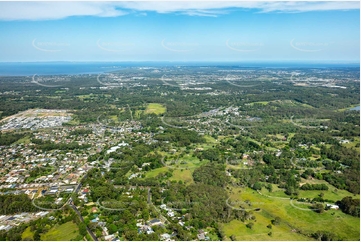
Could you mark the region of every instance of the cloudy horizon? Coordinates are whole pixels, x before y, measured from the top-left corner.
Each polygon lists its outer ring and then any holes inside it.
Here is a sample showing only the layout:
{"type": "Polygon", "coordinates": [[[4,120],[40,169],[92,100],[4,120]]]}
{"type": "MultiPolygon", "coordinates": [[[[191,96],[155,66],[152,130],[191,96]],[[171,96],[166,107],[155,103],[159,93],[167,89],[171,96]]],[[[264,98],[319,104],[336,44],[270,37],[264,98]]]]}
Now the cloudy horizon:
{"type": "Polygon", "coordinates": [[[141,61],[284,61],[289,60],[312,61],[348,61],[359,62],[360,50],[360,7],[360,3],[355,1],[345,2],[338,1],[308,2],[289,1],[285,2],[251,2],[231,1],[227,2],[213,1],[192,2],[188,1],[170,2],[145,1],[117,2],[13,2],[0,1],[0,26],[0,61],[141,61]]]}

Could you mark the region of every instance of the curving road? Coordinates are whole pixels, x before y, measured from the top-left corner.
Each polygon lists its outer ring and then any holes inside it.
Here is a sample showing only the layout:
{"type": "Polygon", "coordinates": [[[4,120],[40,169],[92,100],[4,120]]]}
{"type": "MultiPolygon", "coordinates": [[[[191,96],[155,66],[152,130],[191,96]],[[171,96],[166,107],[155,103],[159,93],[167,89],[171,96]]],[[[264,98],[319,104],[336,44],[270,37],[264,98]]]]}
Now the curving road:
{"type": "Polygon", "coordinates": [[[184,127],[176,126],[169,124],[164,121],[164,116],[162,116],[161,119],[162,123],[167,126],[174,128],[183,129],[187,129],[188,127],[189,126],[184,127]]]}
{"type": "Polygon", "coordinates": [[[319,127],[311,126],[305,126],[294,122],[293,119],[294,116],[291,116],[290,121],[290,122],[296,126],[303,128],[308,128],[306,129],[311,128],[317,128],[319,127]]]}

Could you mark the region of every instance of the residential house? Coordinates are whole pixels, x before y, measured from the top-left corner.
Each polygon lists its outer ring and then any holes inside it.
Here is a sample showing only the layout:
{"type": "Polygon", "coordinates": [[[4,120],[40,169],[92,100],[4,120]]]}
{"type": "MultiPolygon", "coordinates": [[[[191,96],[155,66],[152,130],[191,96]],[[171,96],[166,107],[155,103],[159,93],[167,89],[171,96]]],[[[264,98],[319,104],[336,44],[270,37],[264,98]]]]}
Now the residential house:
{"type": "Polygon", "coordinates": [[[148,222],[149,226],[155,226],[163,224],[162,223],[159,219],[155,218],[156,219],[153,219],[148,222]]]}
{"type": "Polygon", "coordinates": [[[160,239],[163,240],[167,240],[171,238],[171,236],[167,233],[163,233],[165,234],[160,235],[160,239]]]}

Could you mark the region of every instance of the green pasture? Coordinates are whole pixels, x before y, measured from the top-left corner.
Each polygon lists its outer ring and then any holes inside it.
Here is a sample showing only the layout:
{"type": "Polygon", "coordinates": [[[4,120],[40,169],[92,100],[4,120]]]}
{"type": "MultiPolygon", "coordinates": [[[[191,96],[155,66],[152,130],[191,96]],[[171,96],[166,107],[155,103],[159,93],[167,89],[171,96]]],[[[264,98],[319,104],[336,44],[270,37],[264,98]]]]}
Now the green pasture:
{"type": "Polygon", "coordinates": [[[78,230],[78,226],[74,223],[71,221],[61,225],[56,225],[52,228],[46,233],[41,235],[41,240],[46,241],[69,241],[76,238],[79,235],[78,230]]]}
{"type": "Polygon", "coordinates": [[[157,115],[162,114],[166,112],[166,107],[161,104],[157,103],[149,103],[145,111],[145,113],[149,114],[152,113],[156,114],[157,115]]]}
{"type": "MultiPolygon", "coordinates": [[[[317,213],[312,210],[301,210],[309,207],[295,202],[294,200],[292,204],[290,199],[271,198],[260,194],[250,188],[242,189],[236,188],[231,189],[230,198],[231,204],[244,201],[249,200],[254,208],[259,208],[262,210],[253,212],[256,218],[256,222],[252,230],[244,226],[248,222],[243,223],[238,221],[225,224],[223,229],[228,237],[235,233],[237,240],[311,240],[302,234],[311,234],[317,231],[328,231],[336,234],[345,240],[359,240],[360,234],[360,222],[359,218],[353,217],[336,210],[328,210],[321,214],[317,213]],[[267,237],[269,229],[265,227],[276,217],[280,217],[281,221],[280,225],[272,225],[272,237],[267,237]],[[301,230],[302,235],[291,231],[301,230]],[[233,228],[237,225],[237,229],[233,228]]],[[[271,195],[275,196],[279,194],[280,190],[271,195]]],[[[265,188],[261,191],[265,194],[265,188]]]]}
{"type": "Polygon", "coordinates": [[[27,227],[24,232],[23,232],[21,237],[23,241],[24,240],[30,241],[35,239],[33,239],[34,234],[31,230],[30,232],[30,227],[27,227]]]}

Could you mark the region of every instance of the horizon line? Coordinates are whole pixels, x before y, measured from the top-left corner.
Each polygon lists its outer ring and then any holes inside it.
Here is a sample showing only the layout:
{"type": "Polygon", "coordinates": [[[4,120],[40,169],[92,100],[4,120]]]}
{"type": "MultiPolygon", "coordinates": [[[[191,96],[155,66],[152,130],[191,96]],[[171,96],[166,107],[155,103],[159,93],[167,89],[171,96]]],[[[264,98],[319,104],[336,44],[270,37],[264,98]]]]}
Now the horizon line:
{"type": "Polygon", "coordinates": [[[71,63],[117,63],[115,62],[124,63],[154,62],[155,63],[164,62],[175,63],[173,62],[186,63],[208,62],[211,63],[252,63],[256,62],[261,63],[269,63],[273,62],[278,63],[282,62],[282,63],[286,62],[301,63],[349,63],[360,64],[360,60],[190,60],[186,61],[182,60],[99,60],[78,60],[74,61],[0,61],[0,63],[57,63],[55,62],[71,63]]]}

